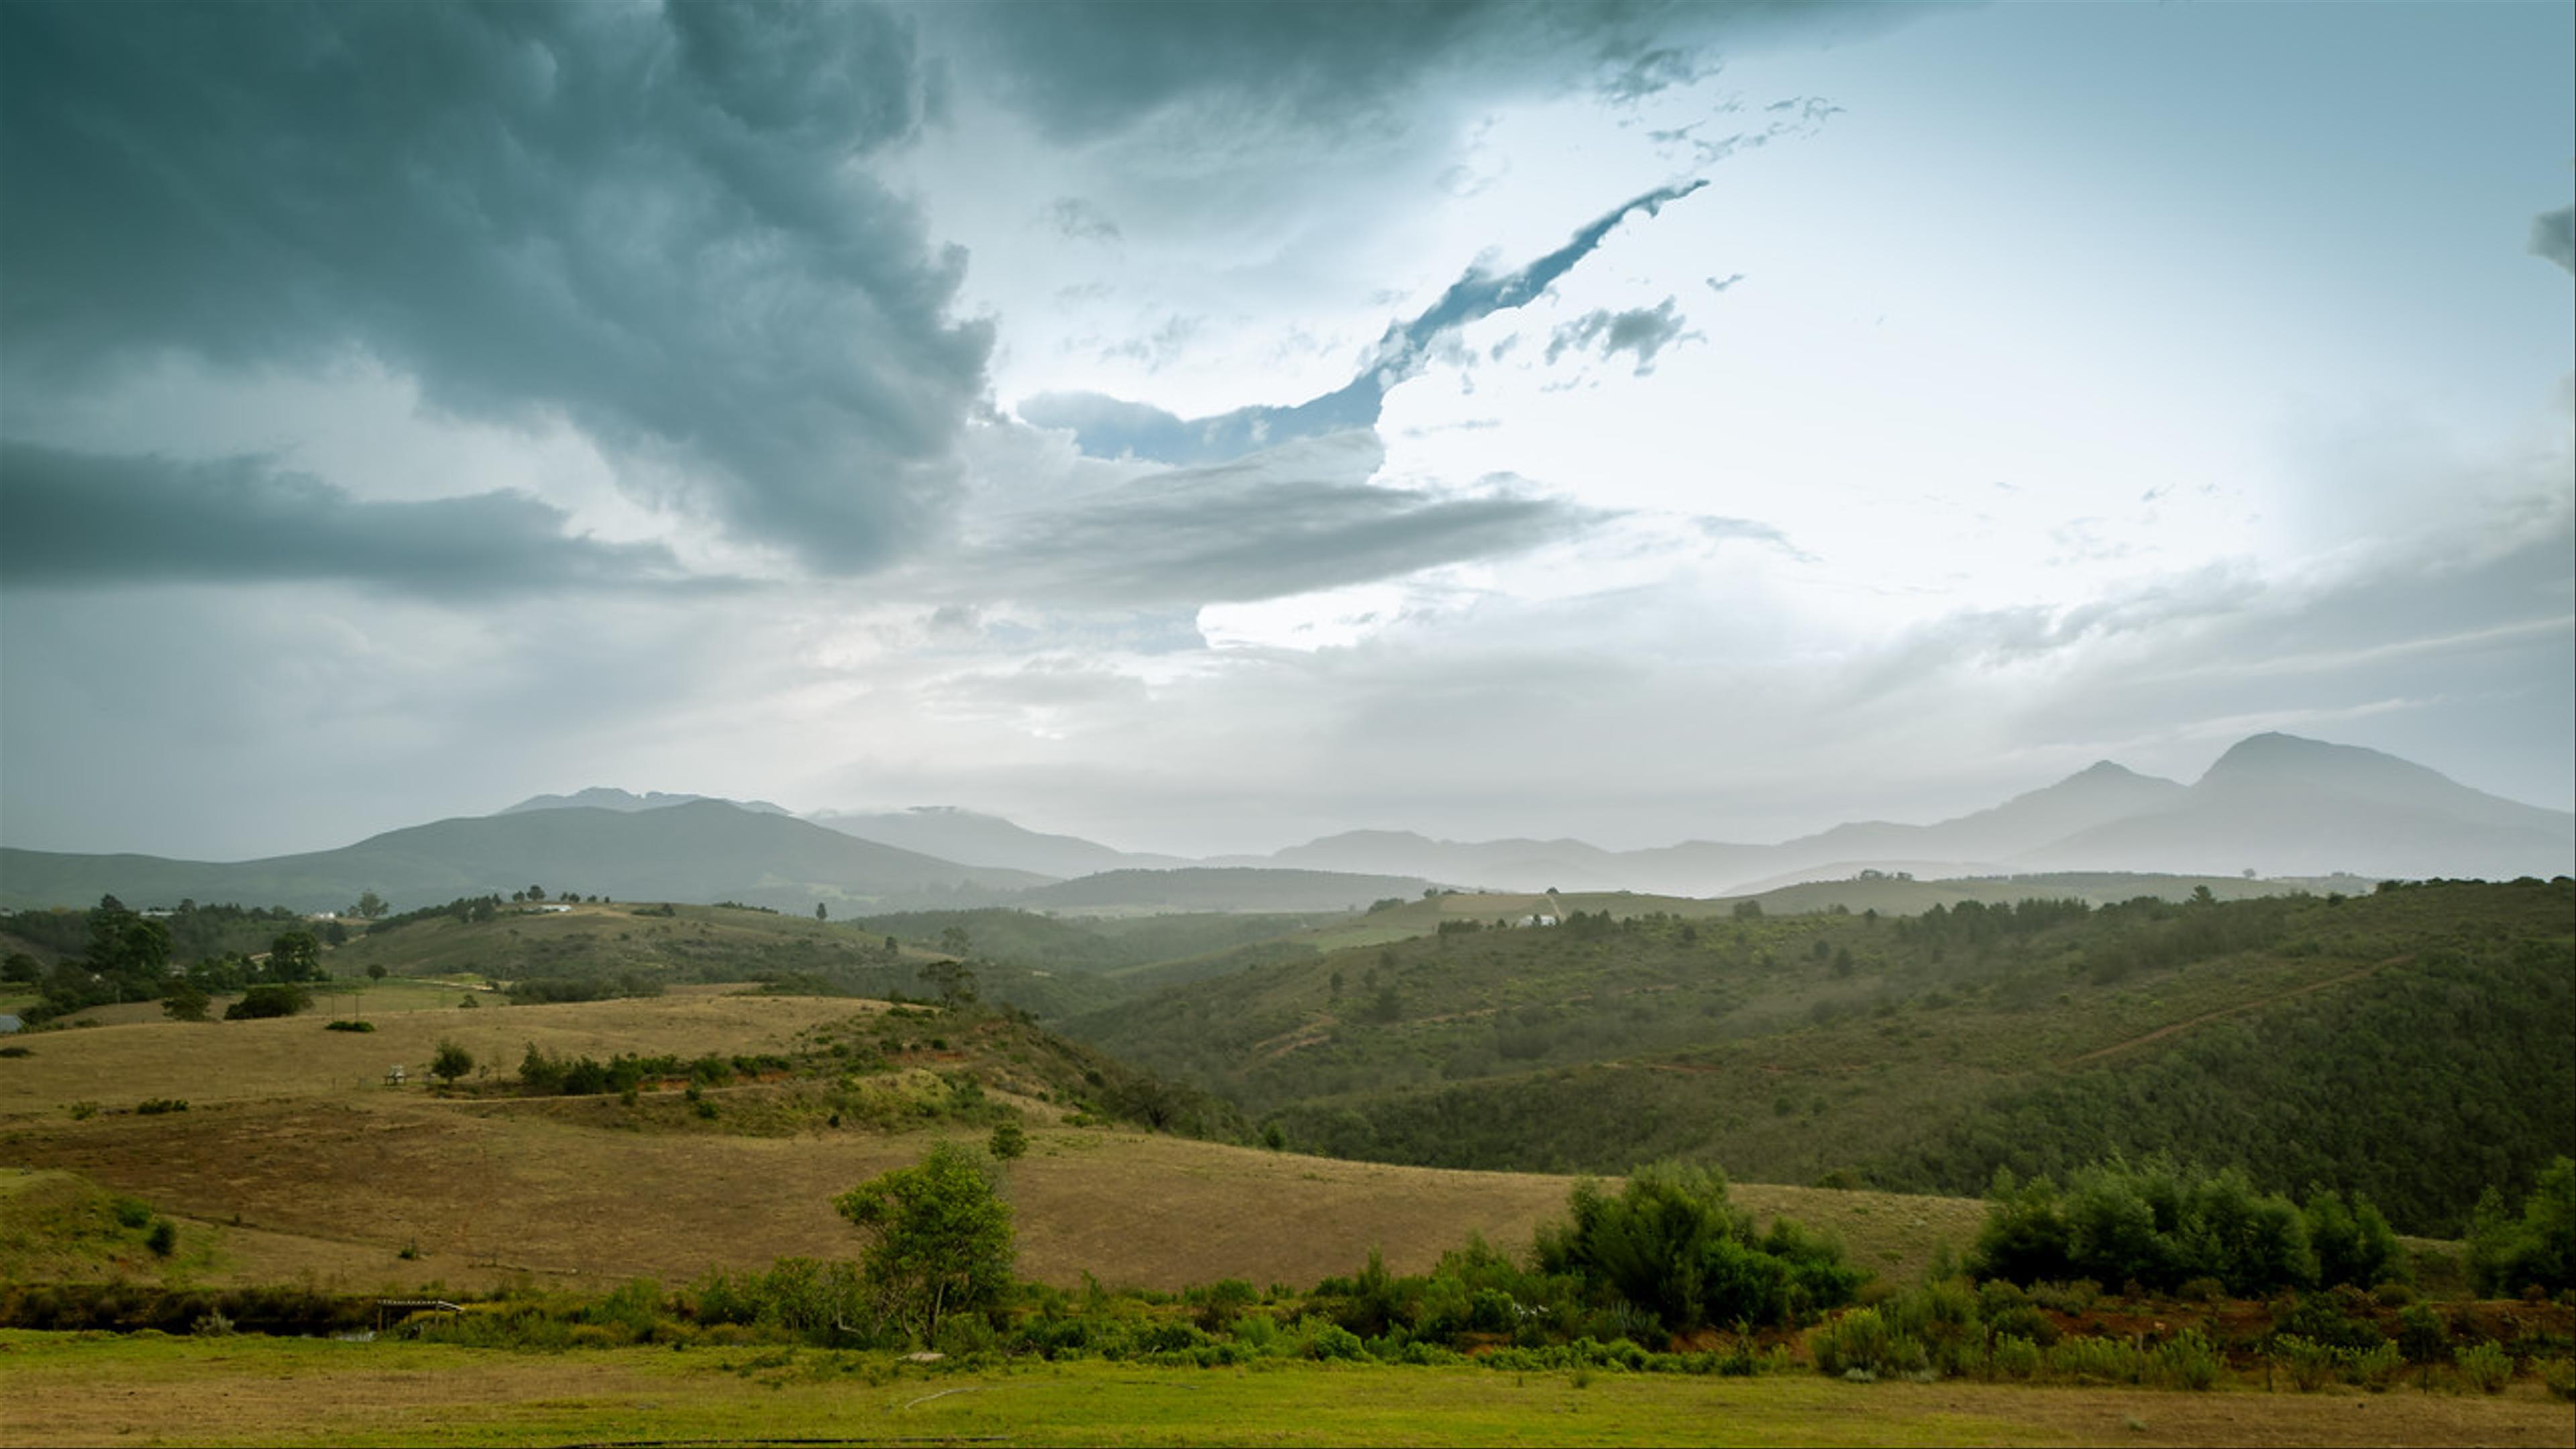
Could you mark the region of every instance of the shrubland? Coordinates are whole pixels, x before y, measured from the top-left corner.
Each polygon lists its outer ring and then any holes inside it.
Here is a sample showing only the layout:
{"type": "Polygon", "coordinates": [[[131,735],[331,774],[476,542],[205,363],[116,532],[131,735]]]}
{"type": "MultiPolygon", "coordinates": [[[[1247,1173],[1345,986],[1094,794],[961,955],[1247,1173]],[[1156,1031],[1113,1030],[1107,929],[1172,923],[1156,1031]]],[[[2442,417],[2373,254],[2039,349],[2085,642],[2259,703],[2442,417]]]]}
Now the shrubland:
{"type": "Polygon", "coordinates": [[[1449,1167],[1611,1172],[1663,1156],[1720,1163],[1753,1180],[1854,1182],[1913,1191],[1980,1192],[1999,1166],[2028,1179],[2111,1157],[2165,1154],[2244,1172],[2260,1191],[2360,1194],[2406,1232],[2457,1233],[2484,1187],[2524,1192],[2538,1167],[2576,1142],[2576,882],[2437,882],[2363,895],[2191,901],[1965,903],[1912,917],[1739,915],[1718,919],[1577,912],[1554,929],[1453,923],[1434,935],[1197,981],[1066,1021],[1067,1032],[1226,1096],[1293,1146],[1334,1155],[1449,1167]]]}

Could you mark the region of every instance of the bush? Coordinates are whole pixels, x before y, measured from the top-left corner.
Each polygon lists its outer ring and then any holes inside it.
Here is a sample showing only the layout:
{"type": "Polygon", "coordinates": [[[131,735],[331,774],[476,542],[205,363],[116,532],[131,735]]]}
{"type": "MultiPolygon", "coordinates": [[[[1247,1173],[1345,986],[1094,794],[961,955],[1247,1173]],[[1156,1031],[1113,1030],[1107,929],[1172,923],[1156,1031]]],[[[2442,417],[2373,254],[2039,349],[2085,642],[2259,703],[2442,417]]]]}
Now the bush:
{"type": "Polygon", "coordinates": [[[2366,1352],[2385,1342],[2385,1335],[2372,1323],[2349,1316],[2335,1300],[2321,1295],[2293,1300],[2275,1310],[2276,1332],[2292,1335],[2332,1348],[2366,1352]]]}
{"type": "Polygon", "coordinates": [[[1891,1327],[1877,1309],[1861,1308],[1849,1311],[1811,1331],[1806,1340],[1816,1370],[1829,1377],[1863,1376],[1869,1378],[1923,1369],[1930,1359],[1921,1342],[1891,1327]]]}
{"type": "Polygon", "coordinates": [[[2294,1387],[2301,1392],[2316,1392],[2339,1378],[2338,1354],[2334,1348],[2297,1335],[2280,1335],[2274,1339],[2272,1357],[2287,1373],[2294,1387]]]}
{"type": "Polygon", "coordinates": [[[2410,1305],[2399,1312],[2397,1346],[2407,1360],[2420,1365],[2450,1361],[2453,1349],[2450,1331],[2439,1312],[2419,1303],[2410,1305]]]}
{"type": "Polygon", "coordinates": [[[2576,1159],[2558,1157],[2540,1174],[2518,1217],[2506,1213],[2501,1195],[2490,1188],[2473,1211],[2469,1234],[2469,1268],[2479,1291],[2492,1297],[2510,1294],[2535,1285],[2550,1293],[2576,1288],[2576,1159]]]}
{"type": "Polygon", "coordinates": [[[2079,1382],[2134,1383],[2143,1378],[2146,1356],[2125,1343],[2110,1339],[2089,1337],[2074,1337],[2065,1339],[2045,1353],[2045,1365],[2052,1376],[2079,1382]]]}
{"type": "Polygon", "coordinates": [[[2404,1357],[2396,1343],[2383,1341],[2368,1350],[2347,1349],[2339,1351],[2345,1374],[2350,1381],[2372,1392],[2384,1392],[2392,1386],[2405,1365],[2404,1357]]]}
{"type": "Polygon", "coordinates": [[[996,1125],[987,1144],[990,1155],[999,1160],[1014,1160],[1026,1154],[1028,1144],[1025,1130],[1017,1121],[1005,1121],[996,1125]]]}
{"type": "Polygon", "coordinates": [[[2576,1360],[2558,1359],[2541,1366],[2541,1376],[2547,1391],[2552,1397],[2564,1401],[2576,1401],[2576,1360]]]}
{"type": "Polygon", "coordinates": [[[2196,1329],[2187,1329],[2151,1351],[2148,1367],[2149,1376],[2163,1386],[2197,1392],[2210,1390],[2217,1383],[2224,1365],[2214,1343],[2196,1329]]]}
{"type": "Polygon", "coordinates": [[[2513,1375],[2512,1357],[2500,1345],[2489,1339],[2472,1346],[2462,1347],[2455,1352],[2455,1364],[2463,1380],[2485,1394],[2492,1395],[2501,1394],[2513,1375]]]}
{"type": "Polygon", "coordinates": [[[439,1043],[429,1067],[430,1073],[449,1085],[473,1071],[476,1061],[469,1051],[455,1042],[443,1039],[439,1043]]]}
{"type": "Polygon", "coordinates": [[[166,1219],[159,1219],[154,1221],[146,1237],[146,1246],[156,1256],[166,1258],[172,1255],[175,1250],[178,1236],[176,1226],[166,1219]]]}
{"type": "Polygon", "coordinates": [[[2045,1176],[2025,1183],[1998,1171],[1971,1263],[1978,1275],[2022,1282],[2081,1276],[2105,1283],[2135,1283],[2151,1289],[2208,1291],[2207,1279],[2240,1296],[2318,1282],[2324,1253],[2325,1281],[2367,1284],[2385,1277],[2400,1261],[2396,1239],[2377,1209],[2359,1198],[2350,1207],[2333,1191],[2317,1190],[2305,1213],[2281,1196],[2257,1194],[2242,1171],[2205,1172],[2156,1159],[2135,1167],[2117,1159],[2080,1170],[2063,1194],[2045,1176]]]}
{"type": "Polygon", "coordinates": [[[2026,1381],[2039,1376],[2044,1364],[2043,1349],[2031,1339],[2011,1334],[1999,1334],[1994,1341],[1989,1361],[1990,1373],[1994,1378],[2026,1381]]]}
{"type": "Polygon", "coordinates": [[[190,1110],[186,1099],[154,1098],[141,1101],[135,1109],[136,1115],[162,1115],[190,1110]]]}
{"type": "Polygon", "coordinates": [[[281,1018],[299,1013],[311,1005],[310,993],[302,985],[273,983],[249,986],[242,997],[226,1008],[224,1020],[281,1018]]]}
{"type": "Polygon", "coordinates": [[[1336,1324],[1320,1323],[1313,1328],[1307,1338],[1307,1354],[1314,1359],[1328,1361],[1356,1361],[1366,1357],[1364,1346],[1356,1335],[1336,1324]]]}
{"type": "Polygon", "coordinates": [[[2071,1316],[2089,1313],[2101,1297],[2101,1284],[2089,1279],[2079,1279],[2072,1282],[2037,1282],[2030,1285],[2029,1300],[2041,1307],[2071,1316]]]}
{"type": "Polygon", "coordinates": [[[370,1033],[376,1030],[375,1023],[363,1020],[334,1020],[326,1024],[325,1030],[337,1032],[370,1033]]]}
{"type": "Polygon", "coordinates": [[[1852,1302],[1867,1274],[1844,1263],[1840,1245],[1783,1217],[1757,1238],[1750,1214],[1728,1203],[1724,1177],[1704,1168],[1662,1162],[1633,1172],[1614,1197],[1589,1179],[1578,1182],[1570,1195],[1568,1219],[1541,1227],[1533,1247],[1533,1265],[1541,1275],[1568,1275],[1653,1319],[1652,1334],[1682,1333],[1740,1320],[1768,1324],[1796,1322],[1818,1310],[1852,1302]]]}

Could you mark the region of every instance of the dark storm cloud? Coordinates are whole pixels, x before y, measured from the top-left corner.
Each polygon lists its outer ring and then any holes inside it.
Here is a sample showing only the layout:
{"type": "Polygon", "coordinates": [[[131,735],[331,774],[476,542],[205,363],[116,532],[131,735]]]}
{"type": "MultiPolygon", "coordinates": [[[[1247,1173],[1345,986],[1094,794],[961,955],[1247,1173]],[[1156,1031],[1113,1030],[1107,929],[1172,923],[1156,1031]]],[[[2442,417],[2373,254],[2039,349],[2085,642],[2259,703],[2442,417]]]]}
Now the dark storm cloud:
{"type": "Polygon", "coordinates": [[[1253,406],[1210,417],[1185,420],[1163,410],[1094,393],[1041,394],[1020,403],[1019,415],[1036,426],[1072,429],[1082,450],[1096,457],[1134,457],[1176,464],[1197,464],[1229,460],[1290,439],[1375,427],[1388,389],[1420,372],[1442,334],[1498,312],[1525,306],[1597,248],[1633,212],[1656,215],[1665,204],[1690,196],[1708,183],[1696,180],[1653,190],[1628,201],[1583,227],[1563,246],[1510,273],[1495,275],[1471,268],[1422,314],[1388,326],[1366,371],[1338,390],[1293,406],[1253,406]]]}
{"type": "Polygon", "coordinates": [[[1686,335],[1687,319],[1678,313],[1675,298],[1669,296],[1654,309],[1594,310],[1573,322],[1556,328],[1546,351],[1546,360],[1553,363],[1566,351],[1589,351],[1597,344],[1603,358],[1627,351],[1636,361],[1636,372],[1641,375],[1651,372],[1657,354],[1686,335]]]}
{"type": "MultiPolygon", "coordinates": [[[[307,475],[278,471],[256,457],[180,463],[154,457],[111,457],[0,441],[0,583],[77,588],[194,582],[352,580],[434,597],[479,598],[501,591],[672,586],[687,578],[673,557],[659,545],[605,543],[564,533],[565,514],[523,493],[505,491],[420,502],[364,502],[307,475]]],[[[694,580],[685,587],[717,587],[716,581],[694,580]]]]}
{"type": "Polygon", "coordinates": [[[2531,254],[2554,262],[2576,274],[2576,208],[2563,208],[2536,216],[2531,225],[2528,249],[2531,254]]]}
{"type": "Polygon", "coordinates": [[[909,18],[863,6],[56,5],[0,5],[0,276],[1,380],[20,405],[98,383],[122,365],[175,349],[225,367],[310,366],[362,350],[416,377],[429,406],[505,422],[569,417],[636,478],[662,477],[741,536],[783,545],[825,570],[867,568],[917,538],[953,489],[955,439],[983,393],[989,329],[948,319],[964,258],[932,247],[913,208],[852,165],[901,143],[921,125],[926,99],[909,18]]]}
{"type": "Polygon", "coordinates": [[[1778,35],[1811,38],[1861,34],[1903,23],[1907,7],[1742,0],[1609,0],[1573,5],[1535,0],[1314,0],[1293,4],[1202,3],[1198,0],[1058,0],[1044,5],[919,7],[925,32],[954,57],[964,84],[979,84],[1053,133],[1076,140],[1111,134],[1157,113],[1213,101],[1216,121],[1333,130],[1398,128],[1423,111],[1455,107],[1464,88],[1480,101],[1585,86],[1613,100],[1633,100],[1708,73],[1713,45],[1758,46],[1778,35]],[[1469,86],[1448,83],[1472,72],[1469,86]]]}
{"type": "Polygon", "coordinates": [[[1215,466],[1164,471],[1082,499],[1075,506],[1021,517],[985,545],[968,576],[1008,578],[1018,595],[1054,603],[1135,606],[1259,600],[1395,577],[1438,565],[1512,553],[1564,540],[1602,519],[1596,512],[1510,489],[1468,498],[1370,485],[1384,452],[1373,432],[1357,431],[1305,441],[1215,466]]]}

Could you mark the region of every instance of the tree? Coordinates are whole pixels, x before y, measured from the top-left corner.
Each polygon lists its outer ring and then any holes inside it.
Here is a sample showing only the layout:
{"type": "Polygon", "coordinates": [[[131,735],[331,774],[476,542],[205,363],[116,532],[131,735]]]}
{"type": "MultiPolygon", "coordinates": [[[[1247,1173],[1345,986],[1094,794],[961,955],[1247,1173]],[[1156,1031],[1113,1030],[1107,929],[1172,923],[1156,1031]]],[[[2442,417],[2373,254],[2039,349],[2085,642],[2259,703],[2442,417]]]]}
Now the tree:
{"type": "Polygon", "coordinates": [[[242,998],[228,1007],[223,1015],[225,1020],[272,1018],[290,1016],[308,1008],[311,1003],[310,993],[300,984],[264,983],[248,987],[242,998]]]}
{"type": "Polygon", "coordinates": [[[1018,1122],[1006,1120],[996,1125],[989,1139],[987,1150],[997,1160],[1007,1161],[1024,1156],[1027,1150],[1026,1132],[1018,1122]]]}
{"type": "Polygon", "coordinates": [[[33,956],[24,952],[10,952],[0,964],[0,982],[33,984],[43,980],[43,965],[33,956]]]}
{"type": "Polygon", "coordinates": [[[815,919],[819,922],[828,920],[828,912],[826,903],[818,902],[815,908],[815,919]]]}
{"type": "Polygon", "coordinates": [[[268,974],[276,981],[292,983],[322,979],[319,963],[320,942],[310,931],[296,930],[283,933],[273,939],[268,962],[268,974]]]}
{"type": "Polygon", "coordinates": [[[470,1073],[476,1061],[468,1050],[450,1040],[441,1040],[429,1067],[431,1074],[450,1084],[470,1073]]]}
{"type": "Polygon", "coordinates": [[[939,991],[943,1003],[952,1006],[975,1001],[978,995],[978,983],[974,972],[960,960],[944,960],[926,964],[919,969],[922,979],[939,991]]]}
{"type": "Polygon", "coordinates": [[[885,1315],[927,1344],[936,1342],[940,1320],[948,1314],[977,1311],[998,1302],[1009,1289],[1015,1252],[1011,1209],[1000,1197],[991,1160],[945,1140],[933,1146],[917,1165],[875,1177],[833,1200],[836,1211],[870,1238],[862,1257],[863,1271],[885,1315]]]}
{"type": "Polygon", "coordinates": [[[366,973],[371,981],[381,981],[388,975],[387,968],[381,963],[371,963],[366,969],[366,973]]]}
{"type": "Polygon", "coordinates": [[[175,1021],[200,1022],[205,1021],[211,1004],[208,993],[191,981],[181,977],[170,989],[163,999],[162,1007],[166,1016],[175,1021]]]}
{"type": "Polygon", "coordinates": [[[351,909],[351,913],[363,919],[373,920],[385,914],[390,907],[373,889],[363,891],[357,902],[351,909]]]}
{"type": "Polygon", "coordinates": [[[963,926],[953,924],[941,930],[940,948],[950,955],[963,957],[971,953],[972,946],[970,934],[963,926]]]}

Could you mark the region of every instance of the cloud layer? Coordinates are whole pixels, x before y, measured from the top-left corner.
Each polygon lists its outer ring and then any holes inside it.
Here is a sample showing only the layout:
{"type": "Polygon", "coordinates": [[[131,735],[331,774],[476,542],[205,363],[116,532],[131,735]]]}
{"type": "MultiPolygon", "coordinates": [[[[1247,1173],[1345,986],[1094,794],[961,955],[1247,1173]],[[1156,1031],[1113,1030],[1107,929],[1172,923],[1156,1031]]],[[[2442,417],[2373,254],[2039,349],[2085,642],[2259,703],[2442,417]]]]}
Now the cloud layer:
{"type": "Polygon", "coordinates": [[[909,19],[869,6],[185,6],[26,4],[0,10],[0,164],[10,201],[0,212],[0,328],[10,337],[0,374],[20,406],[169,348],[238,368],[307,366],[353,348],[416,376],[430,406],[484,419],[569,418],[619,461],[628,487],[704,509],[735,533],[834,572],[880,564],[931,527],[955,489],[955,438],[982,395],[990,328],[947,315],[965,259],[932,245],[915,210],[856,165],[914,135],[928,105],[909,19]]]}
{"type": "MultiPolygon", "coordinates": [[[[1419,374],[1440,338],[1467,324],[1530,304],[1595,250],[1630,215],[1641,212],[1650,217],[1708,184],[1696,180],[1651,190],[1625,202],[1578,230],[1564,245],[1511,272],[1495,275],[1472,267],[1420,315],[1390,324],[1361,373],[1337,390],[1291,406],[1258,405],[1187,421],[1161,409],[1091,393],[1043,394],[1021,402],[1019,414],[1034,425],[1072,429],[1083,451],[1104,459],[1128,456],[1175,464],[1221,462],[1285,440],[1376,425],[1391,387],[1419,374]]],[[[1664,342],[1639,335],[1632,341],[1611,340],[1611,350],[1630,346],[1645,364],[1664,342]]]]}
{"type": "Polygon", "coordinates": [[[725,587],[722,580],[688,578],[667,549],[657,544],[609,543],[566,534],[564,512],[522,492],[504,491],[416,502],[366,502],[312,476],[279,470],[257,457],[181,463],[157,457],[107,457],[0,440],[0,575],[14,584],[85,588],[213,582],[262,583],[340,580],[454,601],[564,588],[725,587]]]}

